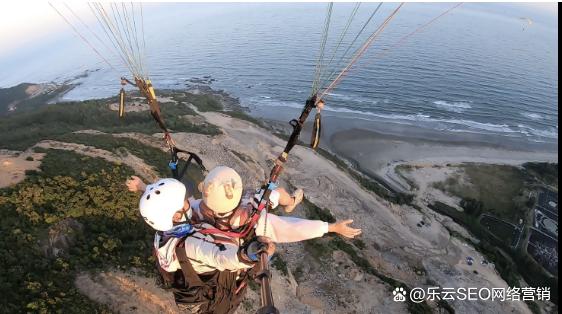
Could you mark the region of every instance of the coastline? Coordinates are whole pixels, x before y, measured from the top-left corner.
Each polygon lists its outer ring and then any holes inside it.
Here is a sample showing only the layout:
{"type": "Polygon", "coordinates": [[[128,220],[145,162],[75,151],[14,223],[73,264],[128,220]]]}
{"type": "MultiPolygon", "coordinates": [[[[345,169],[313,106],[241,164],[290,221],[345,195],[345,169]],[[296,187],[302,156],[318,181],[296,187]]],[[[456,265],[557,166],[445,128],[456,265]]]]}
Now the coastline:
{"type": "Polygon", "coordinates": [[[330,139],[329,145],[335,154],[356,164],[361,171],[375,177],[382,178],[389,183],[393,184],[399,191],[408,189],[396,179],[393,170],[398,164],[418,164],[433,165],[453,163],[480,163],[493,164],[520,165],[526,162],[558,162],[558,152],[534,151],[504,147],[469,141],[463,142],[440,139],[431,140],[407,136],[390,135],[362,129],[351,129],[334,133],[330,139]]]}
{"type": "MultiPolygon", "coordinates": [[[[372,121],[353,116],[337,115],[330,112],[322,112],[322,130],[320,147],[356,165],[358,170],[372,177],[384,176],[386,169],[392,164],[416,162],[430,164],[472,162],[515,165],[527,162],[558,162],[558,143],[534,142],[529,139],[492,134],[440,131],[419,126],[399,123],[392,121],[372,121]]],[[[298,116],[300,110],[281,108],[274,112],[268,107],[250,109],[241,104],[240,99],[223,90],[215,89],[209,84],[193,79],[186,84],[186,89],[160,89],[161,96],[178,91],[186,91],[195,94],[210,94],[220,99],[225,111],[243,112],[251,118],[258,121],[272,132],[289,134],[291,130],[288,121],[298,116]]],[[[81,85],[68,81],[58,86],[55,93],[50,93],[48,103],[64,102],[64,95],[81,85]]],[[[309,144],[312,126],[312,116],[305,125],[300,139],[305,145],[309,144]]],[[[88,71],[76,78],[89,75],[88,71]]]]}
{"type": "MultiPolygon", "coordinates": [[[[441,286],[504,286],[504,279],[494,269],[481,266],[468,267],[464,263],[466,256],[472,256],[479,260],[487,259],[472,244],[451,237],[450,227],[465,234],[461,226],[456,226],[437,215],[411,205],[390,200],[332,159],[325,157],[322,151],[315,152],[303,145],[295,147],[286,170],[280,183],[289,187],[300,186],[306,191],[307,200],[295,214],[299,217],[313,219],[317,208],[324,209],[334,219],[353,219],[358,227],[367,230],[358,242],[336,241],[330,238],[309,242],[302,246],[283,246],[277,258],[291,271],[284,274],[273,266],[274,275],[273,283],[282,312],[297,308],[312,309],[329,309],[333,312],[362,311],[365,305],[380,312],[407,312],[404,304],[383,302],[390,297],[390,290],[397,285],[408,287],[419,286],[430,280],[441,286]],[[331,309],[330,305],[337,295],[362,298],[362,308],[357,308],[355,303],[343,303],[331,309]],[[320,286],[328,280],[331,286],[341,287],[336,291],[321,288],[322,296],[314,294],[311,286],[320,286]],[[286,289],[287,279],[291,279],[299,297],[286,289]],[[326,261],[335,267],[324,267],[326,261]],[[475,268],[481,275],[474,277],[475,268]],[[451,272],[458,274],[451,278],[451,272]]],[[[238,169],[248,185],[259,185],[270,166],[272,161],[286,143],[283,136],[276,136],[275,127],[279,124],[281,132],[287,130],[288,122],[272,122],[243,115],[237,100],[222,91],[198,89],[189,92],[219,96],[216,102],[208,103],[206,97],[188,97],[184,94],[172,95],[173,91],[158,90],[163,112],[177,112],[168,121],[174,122],[173,136],[179,147],[187,148],[201,156],[208,168],[221,164],[238,169]],[[202,127],[208,124],[219,128],[221,132],[209,133],[202,127]],[[177,123],[185,119],[196,127],[177,123]]],[[[168,160],[167,148],[162,143],[162,133],[153,133],[148,126],[155,124],[148,115],[148,106],[129,108],[142,111],[144,124],[131,129],[85,129],[89,125],[80,120],[62,134],[53,134],[60,142],[40,140],[40,146],[103,158],[107,161],[123,163],[142,175],[141,168],[165,173],[168,160]],[[117,146],[121,148],[115,152],[111,151],[117,146]]],[[[349,151],[356,152],[367,148],[373,152],[394,150],[418,153],[417,145],[447,146],[441,138],[428,143],[420,139],[380,134],[358,129],[344,130],[352,124],[336,124],[328,119],[325,136],[347,137],[342,142],[354,144],[349,151]]],[[[449,305],[466,312],[480,312],[487,309],[497,312],[531,313],[524,303],[474,303],[449,305]]],[[[116,287],[112,283],[79,290],[95,301],[118,308],[111,300],[95,298],[96,291],[107,291],[107,286],[116,287]]],[[[95,104],[117,121],[115,98],[95,99],[95,104]]],[[[117,298],[128,300],[138,298],[138,294],[116,289],[117,298]]],[[[57,110],[72,110],[79,115],[81,107],[89,106],[88,102],[67,108],[58,105],[57,110]]],[[[164,292],[155,288],[150,296],[165,297],[164,292]]],[[[91,275],[93,282],[109,271],[91,275]]],[[[301,138],[306,144],[310,134],[303,134],[301,138]]],[[[254,294],[248,298],[254,302],[259,296],[254,294]]],[[[378,156],[376,161],[381,162],[384,156],[378,156]]],[[[334,146],[341,145],[340,141],[335,141],[334,146]]],[[[331,145],[331,141],[325,141],[324,145],[331,145]]]]}
{"type": "MultiPolygon", "coordinates": [[[[322,122],[322,131],[320,147],[353,164],[357,170],[378,181],[382,180],[397,191],[406,192],[408,188],[395,178],[393,169],[397,164],[412,163],[434,164],[461,163],[477,163],[518,165],[528,162],[551,162],[558,163],[558,143],[534,142],[525,138],[504,136],[504,135],[461,132],[452,132],[432,130],[418,126],[395,123],[386,121],[378,122],[356,118],[323,113],[322,122]]],[[[288,121],[298,116],[296,110],[280,110],[274,113],[265,109],[250,110],[251,115],[265,121],[273,131],[287,134],[291,131],[288,121]]],[[[305,125],[300,139],[305,145],[309,144],[312,123],[310,121],[305,125]]]]}

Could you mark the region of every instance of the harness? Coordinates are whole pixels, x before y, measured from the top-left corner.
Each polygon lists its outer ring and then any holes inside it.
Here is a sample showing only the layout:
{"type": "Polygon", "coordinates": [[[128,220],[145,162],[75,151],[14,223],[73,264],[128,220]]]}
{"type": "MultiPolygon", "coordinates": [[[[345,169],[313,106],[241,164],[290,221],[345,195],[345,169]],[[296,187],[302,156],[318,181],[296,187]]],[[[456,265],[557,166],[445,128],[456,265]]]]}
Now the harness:
{"type": "Polygon", "coordinates": [[[173,293],[175,302],[180,310],[190,313],[205,314],[227,314],[234,313],[245,296],[247,285],[247,281],[250,277],[246,271],[239,279],[237,273],[226,270],[221,272],[217,270],[201,274],[197,274],[190,260],[187,256],[184,246],[185,236],[176,245],[174,249],[177,258],[181,268],[173,273],[165,271],[160,265],[157,258],[156,263],[165,285],[171,289],[173,293]]]}
{"type": "MultiPolygon", "coordinates": [[[[246,239],[251,233],[259,219],[263,210],[269,209],[270,202],[269,199],[272,191],[278,187],[277,181],[279,176],[283,170],[283,166],[287,160],[289,153],[296,144],[305,122],[313,108],[316,108],[318,102],[316,96],[311,96],[306,102],[305,106],[298,119],[294,119],[289,122],[293,129],[291,134],[284,150],[277,158],[274,166],[270,173],[269,182],[262,187],[264,192],[261,198],[256,204],[251,203],[253,207],[250,221],[242,230],[237,232],[231,231],[224,231],[216,229],[204,229],[199,232],[206,235],[212,235],[219,234],[230,237],[246,239]]],[[[316,147],[319,141],[314,139],[319,139],[319,135],[315,134],[320,130],[320,115],[318,112],[315,121],[315,126],[316,132],[313,132],[313,140],[311,146],[316,147]]]]}
{"type": "MultiPolygon", "coordinates": [[[[247,239],[254,236],[255,227],[263,211],[269,209],[270,205],[270,198],[272,191],[276,189],[279,176],[283,170],[284,165],[288,159],[289,153],[297,143],[304,124],[313,108],[321,109],[317,106],[321,100],[314,95],[307,100],[303,109],[298,119],[294,119],[289,122],[293,130],[283,151],[275,161],[275,165],[270,173],[269,180],[267,184],[263,186],[264,192],[257,205],[253,205],[252,213],[250,221],[240,232],[224,231],[216,229],[209,229],[201,230],[200,233],[205,234],[219,234],[230,237],[247,239]]],[[[280,312],[275,308],[270,284],[271,274],[268,267],[268,257],[266,252],[259,253],[259,262],[260,270],[256,275],[256,279],[261,282],[261,307],[257,313],[267,314],[278,313],[280,312]]],[[[318,146],[318,142],[320,129],[320,114],[318,110],[314,125],[313,140],[311,144],[313,148],[318,146]]],[[[267,235],[267,220],[264,226],[264,235],[267,235]]]]}

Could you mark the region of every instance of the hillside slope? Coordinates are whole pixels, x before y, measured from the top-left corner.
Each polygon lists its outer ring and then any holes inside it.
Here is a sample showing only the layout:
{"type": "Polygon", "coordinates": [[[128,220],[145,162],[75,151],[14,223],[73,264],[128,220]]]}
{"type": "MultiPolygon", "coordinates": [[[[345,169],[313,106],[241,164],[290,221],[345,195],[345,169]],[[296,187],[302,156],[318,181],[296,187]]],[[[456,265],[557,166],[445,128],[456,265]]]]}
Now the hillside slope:
{"type": "MultiPolygon", "coordinates": [[[[166,175],[167,154],[159,133],[147,125],[153,123],[142,107],[128,113],[132,125],[103,119],[117,116],[110,100],[99,100],[92,103],[57,105],[46,109],[50,116],[41,120],[37,112],[18,117],[33,133],[15,129],[18,141],[4,137],[0,147],[23,150],[35,145],[37,151],[46,154],[38,171],[28,173],[27,180],[0,191],[0,208],[14,220],[33,219],[22,224],[30,233],[27,251],[45,264],[41,272],[66,271],[65,278],[73,280],[46,279],[47,273],[35,274],[33,280],[22,277],[27,283],[16,299],[3,306],[13,310],[22,305],[28,309],[52,311],[64,308],[79,298],[82,310],[126,312],[164,312],[169,310],[170,294],[157,287],[150,275],[151,262],[148,256],[151,232],[136,215],[136,196],[126,192],[120,184],[128,174],[136,173],[147,178],[166,175]],[[55,257],[40,257],[39,235],[69,217],[85,226],[73,246],[80,245],[79,251],[66,247],[67,252],[55,257]],[[50,201],[53,191],[40,187],[56,177],[56,171],[61,171],[66,187],[72,191],[85,189],[84,194],[70,193],[76,200],[68,203],[50,201]],[[17,199],[27,186],[38,197],[22,205],[17,199]],[[36,120],[53,123],[47,133],[37,129],[36,120]],[[63,110],[70,121],[55,119],[58,110],[63,110]],[[54,293],[42,303],[46,286],[54,293]],[[99,190],[111,185],[112,195],[99,190]],[[64,293],[65,289],[76,289],[72,297],[64,293]],[[105,184],[96,176],[101,169],[105,184]],[[99,116],[84,115],[80,110],[85,111],[99,116]],[[133,277],[122,272],[136,271],[133,277]],[[111,232],[112,228],[120,228],[121,232],[111,232]]],[[[282,313],[424,313],[453,310],[458,313],[492,312],[497,313],[531,313],[525,302],[453,301],[444,302],[402,303],[393,301],[393,289],[399,286],[408,288],[436,286],[447,287],[508,287],[505,282],[492,268],[476,272],[465,264],[465,256],[480,256],[470,244],[450,234],[451,224],[458,230],[462,228],[439,214],[410,206],[391,203],[363,187],[351,174],[307,147],[298,146],[293,150],[280,184],[290,189],[302,187],[307,201],[295,209],[294,216],[330,219],[354,219],[354,225],[364,230],[360,240],[348,241],[332,235],[306,242],[280,245],[272,263],[274,269],[273,288],[276,304],[282,313]]],[[[176,114],[170,120],[177,145],[200,154],[208,169],[220,164],[232,167],[241,173],[246,186],[258,186],[266,177],[274,159],[284,146],[284,140],[251,121],[233,117],[241,114],[215,112],[220,100],[177,91],[170,94],[170,102],[163,105],[163,111],[176,114]]],[[[260,306],[257,291],[251,291],[238,313],[252,313],[260,306]]],[[[9,232],[15,227],[4,223],[1,234],[7,241],[20,237],[9,232]]],[[[15,259],[1,260],[3,269],[13,268],[15,259]]],[[[196,170],[188,176],[194,180],[201,179],[196,170]]],[[[10,244],[4,243],[3,248],[11,254],[10,244]]],[[[5,280],[12,282],[11,274],[3,274],[5,280]]]]}

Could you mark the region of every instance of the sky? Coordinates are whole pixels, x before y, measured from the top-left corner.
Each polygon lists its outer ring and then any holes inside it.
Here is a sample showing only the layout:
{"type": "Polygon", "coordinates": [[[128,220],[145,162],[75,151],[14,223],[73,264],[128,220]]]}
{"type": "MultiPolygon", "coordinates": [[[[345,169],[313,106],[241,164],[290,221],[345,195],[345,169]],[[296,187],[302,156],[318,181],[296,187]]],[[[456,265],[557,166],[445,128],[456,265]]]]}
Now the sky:
{"type": "MultiPolygon", "coordinates": [[[[20,1],[10,0],[3,2],[3,9],[0,15],[0,58],[3,56],[12,55],[20,50],[42,41],[48,40],[52,35],[62,31],[68,31],[69,27],[64,21],[52,8],[47,1],[20,1]]],[[[554,2],[550,3],[508,3],[490,6],[490,3],[471,3],[463,5],[466,8],[471,8],[485,11],[489,10],[499,14],[510,12],[514,14],[523,14],[527,15],[534,20],[539,20],[545,18],[557,22],[557,3],[554,2]]],[[[74,10],[76,14],[82,17],[92,17],[90,10],[86,3],[73,1],[75,2],[68,2],[70,7],[74,10]]],[[[65,3],[56,1],[52,3],[60,10],[65,10],[65,3]]]]}
{"type": "MultiPolygon", "coordinates": [[[[3,8],[0,14],[0,57],[26,47],[33,43],[44,39],[55,33],[68,28],[67,24],[57,14],[51,7],[47,1],[19,1],[9,0],[3,2],[3,8]]],[[[86,15],[89,11],[87,5],[79,3],[69,4],[78,15],[86,15]]],[[[58,7],[64,7],[63,2],[53,2],[58,7]]]]}

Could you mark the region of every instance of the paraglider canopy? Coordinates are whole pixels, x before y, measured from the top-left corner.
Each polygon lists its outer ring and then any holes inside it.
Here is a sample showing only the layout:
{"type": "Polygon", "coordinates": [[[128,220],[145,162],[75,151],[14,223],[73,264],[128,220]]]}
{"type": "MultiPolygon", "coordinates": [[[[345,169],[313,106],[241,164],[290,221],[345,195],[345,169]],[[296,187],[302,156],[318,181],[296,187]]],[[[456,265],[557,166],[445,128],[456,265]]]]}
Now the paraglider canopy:
{"type": "Polygon", "coordinates": [[[525,30],[528,27],[532,25],[533,23],[532,19],[531,19],[528,17],[520,17],[519,19],[524,22],[523,28],[521,29],[525,30]]]}

